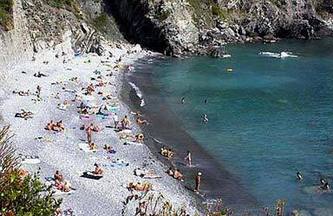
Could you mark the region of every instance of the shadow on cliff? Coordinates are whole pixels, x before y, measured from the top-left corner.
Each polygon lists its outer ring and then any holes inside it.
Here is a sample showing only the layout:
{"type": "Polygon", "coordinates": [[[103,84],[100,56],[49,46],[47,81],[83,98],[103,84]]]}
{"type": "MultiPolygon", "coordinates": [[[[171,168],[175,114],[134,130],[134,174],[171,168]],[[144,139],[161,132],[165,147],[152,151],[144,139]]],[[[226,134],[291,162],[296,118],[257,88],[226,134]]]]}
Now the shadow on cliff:
{"type": "Polygon", "coordinates": [[[126,40],[133,43],[137,43],[141,45],[146,48],[159,52],[163,52],[167,49],[168,45],[163,32],[161,28],[148,16],[149,11],[149,7],[148,3],[138,0],[103,0],[105,8],[105,10],[109,15],[113,16],[120,30],[124,36],[126,40]]]}

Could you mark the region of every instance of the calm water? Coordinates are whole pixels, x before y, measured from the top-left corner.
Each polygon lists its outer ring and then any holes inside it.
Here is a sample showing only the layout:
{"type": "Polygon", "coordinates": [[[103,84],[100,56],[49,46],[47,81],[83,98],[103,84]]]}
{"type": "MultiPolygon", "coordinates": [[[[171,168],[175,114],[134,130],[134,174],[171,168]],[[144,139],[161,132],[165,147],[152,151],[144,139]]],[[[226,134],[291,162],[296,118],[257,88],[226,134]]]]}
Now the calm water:
{"type": "MultiPolygon", "coordinates": [[[[278,199],[285,199],[289,208],[300,208],[317,215],[333,215],[333,193],[316,193],[314,186],[319,183],[319,178],[324,177],[333,185],[333,39],[326,39],[321,41],[287,41],[276,44],[233,45],[226,48],[233,57],[229,59],[214,59],[206,57],[198,57],[182,60],[172,59],[160,60],[150,65],[152,83],[160,91],[146,93],[150,97],[154,96],[164,103],[177,115],[181,122],[180,126],[184,129],[211,155],[215,158],[219,165],[239,179],[239,184],[248,190],[257,200],[261,206],[270,206],[278,199]],[[261,51],[277,52],[284,51],[290,51],[299,56],[298,58],[277,59],[258,55],[261,51]],[[298,170],[302,172],[305,178],[302,183],[297,182],[295,175],[298,170]],[[205,125],[201,123],[201,116],[204,112],[208,115],[209,123],[205,125]],[[180,99],[185,96],[185,104],[181,104],[180,99]],[[232,68],[234,72],[227,72],[226,68],[232,68]],[[206,98],[208,103],[203,103],[206,98]]],[[[146,72],[138,68],[136,73],[146,72]]]]}

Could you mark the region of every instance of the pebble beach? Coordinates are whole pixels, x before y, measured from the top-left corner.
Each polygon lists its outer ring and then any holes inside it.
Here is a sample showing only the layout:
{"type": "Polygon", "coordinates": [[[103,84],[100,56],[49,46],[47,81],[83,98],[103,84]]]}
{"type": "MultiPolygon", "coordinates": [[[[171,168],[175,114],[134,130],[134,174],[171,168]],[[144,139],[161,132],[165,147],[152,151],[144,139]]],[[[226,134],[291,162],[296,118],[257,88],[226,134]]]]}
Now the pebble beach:
{"type": "Polygon", "coordinates": [[[32,174],[38,172],[41,180],[46,183],[48,178],[53,176],[55,171],[59,170],[70,183],[73,189],[70,193],[65,193],[58,196],[63,199],[62,210],[71,209],[75,215],[135,215],[135,209],[139,203],[126,204],[126,198],[134,194],[125,187],[132,182],[150,182],[153,189],[149,193],[162,196],[176,207],[185,206],[189,214],[193,215],[197,212],[195,200],[187,190],[176,180],[166,174],[167,167],[158,161],[146,145],[124,145],[125,140],[113,129],[112,113],[102,118],[92,114],[88,119],[81,118],[78,109],[80,102],[76,99],[89,84],[95,84],[101,80],[107,84],[97,88],[92,95],[94,103],[98,106],[108,103],[115,107],[120,120],[126,115],[130,117],[132,129],[132,135],[139,133],[140,129],[135,123],[135,118],[127,106],[119,99],[122,86],[124,69],[140,58],[153,54],[135,46],[108,47],[107,55],[85,54],[75,55],[68,42],[51,49],[45,50],[35,55],[32,60],[23,61],[11,66],[8,70],[1,86],[1,126],[10,125],[10,130],[13,135],[12,142],[19,154],[38,158],[41,163],[33,164],[22,164],[22,168],[27,170],[32,174]],[[97,152],[85,152],[80,149],[79,144],[86,142],[86,132],[79,127],[92,123],[100,128],[99,132],[93,134],[93,140],[97,147],[97,152]],[[105,165],[103,178],[96,180],[81,177],[82,173],[94,169],[94,163],[105,165]],[[134,174],[134,170],[138,168],[150,170],[162,178],[154,179],[144,179],[134,174]],[[43,129],[51,121],[62,121],[66,129],[62,132],[54,132],[43,129]],[[16,113],[20,113],[22,110],[32,112],[31,118],[26,119],[14,117],[16,113]],[[121,161],[129,165],[118,167],[106,166],[115,161],[121,161]],[[117,153],[109,154],[103,149],[103,145],[110,145],[117,153]],[[29,91],[29,95],[21,96],[12,92],[29,91]],[[40,99],[35,93],[37,86],[41,87],[40,99]],[[59,109],[59,104],[63,104],[67,100],[66,109],[59,109]],[[37,73],[45,75],[40,77],[33,76],[37,73]],[[107,95],[108,99],[102,99],[107,95]]]}

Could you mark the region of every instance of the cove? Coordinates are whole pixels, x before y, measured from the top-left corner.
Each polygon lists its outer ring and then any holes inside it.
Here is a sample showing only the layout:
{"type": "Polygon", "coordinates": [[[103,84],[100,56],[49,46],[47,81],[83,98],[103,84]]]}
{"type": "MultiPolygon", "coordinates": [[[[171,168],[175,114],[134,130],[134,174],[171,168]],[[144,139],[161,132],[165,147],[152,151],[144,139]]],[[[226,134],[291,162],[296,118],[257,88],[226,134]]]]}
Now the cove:
{"type": "Polygon", "coordinates": [[[217,59],[206,57],[195,57],[183,59],[160,58],[151,61],[146,59],[137,63],[135,71],[129,75],[128,79],[140,88],[146,103],[144,107],[137,106],[153,124],[146,129],[148,134],[164,143],[150,143],[156,153],[161,145],[173,146],[177,151],[176,163],[189,177],[187,184],[190,188],[194,174],[198,170],[202,171],[207,178],[207,182],[203,186],[204,194],[208,197],[222,197],[229,205],[241,208],[257,209],[268,206],[272,207],[278,198],[286,200],[287,210],[302,209],[312,215],[333,215],[333,194],[317,192],[320,177],[332,184],[333,176],[333,39],[325,39],[316,41],[303,41],[287,40],[273,44],[256,44],[228,45],[227,50],[233,57],[224,59],[217,59]],[[186,150],[192,150],[195,168],[187,169],[181,165],[182,158],[186,156],[186,150]],[[260,52],[279,53],[283,51],[291,52],[298,57],[274,58],[273,56],[259,55],[260,52]],[[297,182],[296,171],[301,171],[305,179],[301,182],[297,182]],[[206,113],[209,119],[208,124],[203,124],[200,117],[206,113]],[[181,97],[185,97],[185,104],[181,103],[181,97]]]}

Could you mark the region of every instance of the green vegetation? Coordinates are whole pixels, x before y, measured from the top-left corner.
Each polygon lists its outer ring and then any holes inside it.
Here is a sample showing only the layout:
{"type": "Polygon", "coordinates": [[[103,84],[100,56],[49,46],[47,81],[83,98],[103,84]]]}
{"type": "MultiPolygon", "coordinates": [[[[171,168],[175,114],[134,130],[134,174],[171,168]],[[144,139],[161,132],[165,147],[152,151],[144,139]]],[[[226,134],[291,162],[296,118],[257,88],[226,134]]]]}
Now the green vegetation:
{"type": "Polygon", "coordinates": [[[198,26],[200,25],[204,25],[208,27],[211,27],[213,23],[213,14],[211,13],[209,13],[209,8],[213,2],[212,0],[187,0],[193,9],[194,13],[193,15],[193,19],[198,26]]]}
{"type": "Polygon", "coordinates": [[[106,32],[107,31],[107,27],[109,22],[108,19],[109,21],[108,15],[105,13],[103,13],[94,19],[93,20],[93,26],[98,30],[102,32],[106,32]]]}
{"type": "Polygon", "coordinates": [[[54,7],[60,9],[64,9],[73,12],[76,16],[80,17],[80,7],[79,3],[75,0],[43,0],[52,7],[54,7]]]}
{"type": "Polygon", "coordinates": [[[18,159],[15,155],[15,150],[11,145],[10,141],[10,136],[8,135],[9,127],[4,127],[0,132],[0,186],[0,215],[13,216],[53,216],[56,210],[61,205],[61,200],[57,200],[53,198],[53,194],[50,187],[46,187],[39,179],[36,175],[32,176],[27,174],[28,173],[19,167],[18,159]]]}
{"type": "Polygon", "coordinates": [[[167,19],[171,14],[172,13],[168,10],[165,10],[161,11],[158,15],[157,13],[157,17],[159,21],[163,21],[167,19]]]}
{"type": "Polygon", "coordinates": [[[6,31],[10,30],[14,28],[13,17],[13,0],[1,0],[0,3],[0,26],[2,26],[6,31]]]}
{"type": "Polygon", "coordinates": [[[229,13],[228,10],[224,10],[220,8],[217,4],[213,4],[212,7],[212,13],[214,16],[218,16],[220,19],[225,20],[229,17],[229,13]]]}

